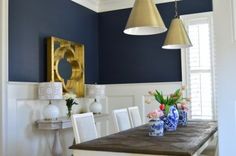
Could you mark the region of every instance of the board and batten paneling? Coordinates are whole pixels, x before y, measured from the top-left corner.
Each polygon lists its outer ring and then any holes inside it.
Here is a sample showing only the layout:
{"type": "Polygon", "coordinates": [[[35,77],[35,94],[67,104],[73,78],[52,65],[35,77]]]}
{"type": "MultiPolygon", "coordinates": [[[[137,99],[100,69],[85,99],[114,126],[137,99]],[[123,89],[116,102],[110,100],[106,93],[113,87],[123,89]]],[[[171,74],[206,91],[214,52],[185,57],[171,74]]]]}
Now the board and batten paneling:
{"type": "MultiPolygon", "coordinates": [[[[36,120],[44,118],[42,114],[44,107],[48,104],[48,100],[38,100],[38,92],[37,94],[38,87],[38,83],[11,82],[8,83],[8,88],[7,123],[8,123],[7,130],[7,155],[10,156],[18,155],[19,156],[51,156],[51,152],[54,136],[53,131],[48,131],[38,130],[34,124],[36,120]]],[[[63,156],[70,156],[73,152],[67,148],[72,145],[74,136],[73,133],[72,128],[67,129],[61,130],[60,137],[61,142],[63,147],[63,156]]],[[[78,98],[79,104],[74,106],[72,112],[87,111],[88,107],[87,103],[88,105],[93,100],[84,98],[78,98]]],[[[58,107],[60,111],[60,116],[66,116],[67,110],[64,100],[56,100],[51,102],[58,107]]],[[[106,135],[106,123],[100,122],[97,125],[98,135],[102,136],[106,135]]]]}
{"type": "MultiPolygon", "coordinates": [[[[155,89],[159,90],[163,92],[163,94],[168,94],[181,87],[182,82],[164,82],[160,83],[150,83],[130,84],[122,84],[106,85],[106,99],[107,113],[112,114],[112,110],[117,109],[126,108],[134,106],[138,106],[140,111],[141,118],[144,123],[147,121],[146,114],[150,111],[159,107],[159,105],[154,99],[154,98],[149,95],[148,96],[148,91],[154,91],[155,89]],[[147,99],[151,99],[151,103],[149,104],[144,103],[147,99]]],[[[110,134],[115,132],[113,126],[113,122],[111,117],[109,123],[109,132],[110,134]]]]}
{"type": "MultiPolygon", "coordinates": [[[[16,155],[21,156],[31,155],[32,156],[51,156],[51,152],[53,141],[54,134],[53,131],[44,131],[38,130],[34,124],[35,121],[43,118],[42,113],[44,108],[48,103],[48,101],[42,101],[37,99],[37,93],[38,83],[14,83],[9,82],[8,85],[8,115],[7,119],[8,124],[7,131],[8,129],[7,138],[8,147],[7,150],[7,155],[12,156],[16,155]]],[[[61,133],[61,141],[63,145],[63,151],[64,151],[63,155],[69,155],[73,152],[68,151],[68,147],[73,143],[73,134],[71,129],[63,130],[63,133],[61,133]]],[[[66,110],[64,101],[53,101],[53,103],[57,105],[60,109],[61,113],[64,114],[65,112],[61,110],[66,110]],[[62,108],[64,105],[64,109],[62,108]]]]}
{"type": "MultiPolygon", "coordinates": [[[[8,122],[7,131],[7,155],[12,156],[16,155],[19,156],[51,156],[51,152],[54,135],[52,131],[45,131],[37,130],[34,124],[35,121],[43,118],[42,112],[44,107],[48,104],[48,101],[38,100],[37,90],[38,88],[38,83],[10,82],[8,84],[7,124],[8,122]]],[[[163,83],[155,83],[133,84],[128,84],[106,85],[106,98],[100,100],[103,106],[103,113],[109,113],[110,115],[109,121],[103,122],[97,124],[98,133],[102,136],[109,134],[114,133],[113,123],[111,115],[113,109],[126,108],[132,106],[139,106],[143,121],[145,121],[147,112],[158,107],[157,103],[153,100],[151,104],[147,105],[144,100],[150,97],[148,91],[157,89],[162,91],[165,94],[172,92],[181,86],[181,82],[167,82],[163,83]]],[[[68,129],[64,130],[61,130],[60,137],[63,146],[64,156],[71,156],[72,151],[67,148],[72,144],[73,137],[73,133],[72,129],[68,129]]],[[[88,105],[94,100],[85,98],[80,98],[78,102],[82,105],[74,108],[74,112],[82,110],[87,111],[88,109],[88,105]]],[[[65,116],[67,111],[64,100],[53,101],[53,103],[59,107],[61,116],[65,116]]]]}

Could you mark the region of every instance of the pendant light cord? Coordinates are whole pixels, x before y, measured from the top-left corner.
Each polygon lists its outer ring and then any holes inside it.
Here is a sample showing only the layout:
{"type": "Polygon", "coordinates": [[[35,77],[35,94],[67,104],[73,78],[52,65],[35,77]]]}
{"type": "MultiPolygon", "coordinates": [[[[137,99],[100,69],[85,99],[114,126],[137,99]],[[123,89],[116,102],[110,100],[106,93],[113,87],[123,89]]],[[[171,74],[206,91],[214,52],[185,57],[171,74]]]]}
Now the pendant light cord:
{"type": "Polygon", "coordinates": [[[179,18],[178,11],[178,9],[177,0],[175,0],[175,18],[179,18]]]}

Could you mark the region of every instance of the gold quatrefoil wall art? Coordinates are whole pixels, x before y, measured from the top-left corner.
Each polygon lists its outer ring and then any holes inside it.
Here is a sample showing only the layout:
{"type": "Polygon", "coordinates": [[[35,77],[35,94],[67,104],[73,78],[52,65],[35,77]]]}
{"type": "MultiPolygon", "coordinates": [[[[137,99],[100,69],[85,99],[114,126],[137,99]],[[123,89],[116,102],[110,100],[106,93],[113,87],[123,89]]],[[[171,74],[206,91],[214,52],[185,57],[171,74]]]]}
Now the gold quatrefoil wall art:
{"type": "Polygon", "coordinates": [[[83,97],[84,95],[84,46],[85,45],[76,43],[62,39],[54,37],[50,37],[47,41],[47,55],[48,53],[47,60],[47,69],[48,69],[47,73],[47,77],[48,81],[57,82],[62,82],[64,92],[73,92],[79,97],[83,97]]]}

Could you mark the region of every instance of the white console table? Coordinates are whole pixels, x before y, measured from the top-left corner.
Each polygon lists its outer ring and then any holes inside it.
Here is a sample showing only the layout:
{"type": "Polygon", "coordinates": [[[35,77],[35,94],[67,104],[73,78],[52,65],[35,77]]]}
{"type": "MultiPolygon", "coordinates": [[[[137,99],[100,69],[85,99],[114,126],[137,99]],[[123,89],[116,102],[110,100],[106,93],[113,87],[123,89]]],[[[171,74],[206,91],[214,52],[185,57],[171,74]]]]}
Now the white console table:
{"type": "MultiPolygon", "coordinates": [[[[36,123],[36,127],[41,130],[53,130],[55,132],[53,144],[52,151],[53,156],[63,156],[62,153],[63,153],[62,148],[61,141],[60,143],[59,131],[63,129],[72,128],[72,125],[71,120],[66,117],[65,117],[54,120],[47,120],[41,119],[43,120],[38,120],[34,123],[36,123]]],[[[95,116],[94,114],[95,122],[100,122],[105,121],[109,119],[109,114],[96,114],[95,116]]]]}

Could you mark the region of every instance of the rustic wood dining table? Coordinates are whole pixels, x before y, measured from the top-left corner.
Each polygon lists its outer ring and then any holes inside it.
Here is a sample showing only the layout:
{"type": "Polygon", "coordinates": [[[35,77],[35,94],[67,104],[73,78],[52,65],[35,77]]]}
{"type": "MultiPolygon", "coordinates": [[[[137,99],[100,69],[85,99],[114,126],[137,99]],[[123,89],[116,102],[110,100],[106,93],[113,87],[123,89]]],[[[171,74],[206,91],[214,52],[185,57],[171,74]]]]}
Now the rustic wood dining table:
{"type": "Polygon", "coordinates": [[[152,155],[165,156],[167,155],[172,156],[198,156],[209,144],[217,135],[217,123],[214,121],[189,121],[187,126],[179,126],[176,131],[172,132],[165,132],[164,136],[158,137],[152,137],[148,135],[148,125],[146,124],[139,127],[134,128],[114,134],[86,142],[74,145],[69,148],[73,150],[74,156],[154,156],[152,155]]]}

